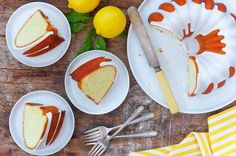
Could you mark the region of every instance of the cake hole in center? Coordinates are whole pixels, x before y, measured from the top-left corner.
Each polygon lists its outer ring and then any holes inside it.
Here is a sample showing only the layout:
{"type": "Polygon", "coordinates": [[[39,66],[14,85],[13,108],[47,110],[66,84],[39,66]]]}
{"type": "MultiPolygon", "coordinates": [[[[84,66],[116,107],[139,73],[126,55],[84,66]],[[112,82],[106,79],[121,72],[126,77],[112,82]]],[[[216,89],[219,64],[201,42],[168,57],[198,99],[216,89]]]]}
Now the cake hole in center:
{"type": "Polygon", "coordinates": [[[187,50],[189,55],[196,55],[199,51],[199,47],[200,49],[199,43],[195,38],[189,37],[187,38],[186,38],[182,41],[185,45],[186,49],[187,50]]]}

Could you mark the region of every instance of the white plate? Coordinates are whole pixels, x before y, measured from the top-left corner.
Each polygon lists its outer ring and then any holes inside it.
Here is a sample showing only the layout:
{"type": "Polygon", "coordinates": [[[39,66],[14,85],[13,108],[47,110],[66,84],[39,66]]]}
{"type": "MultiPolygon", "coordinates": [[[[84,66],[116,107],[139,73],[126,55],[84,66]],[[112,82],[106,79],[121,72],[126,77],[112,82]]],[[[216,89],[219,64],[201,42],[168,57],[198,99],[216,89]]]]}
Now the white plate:
{"type": "MultiPolygon", "coordinates": [[[[157,11],[157,7],[164,2],[169,2],[172,0],[145,0],[142,4],[139,9],[140,14],[143,21],[151,39],[155,49],[163,48],[164,53],[158,53],[158,57],[161,64],[165,73],[171,88],[178,104],[180,108],[180,112],[187,113],[196,114],[210,112],[221,108],[229,104],[235,100],[236,96],[236,76],[228,80],[224,87],[213,92],[207,95],[198,95],[190,98],[187,94],[187,56],[175,41],[174,41],[155,30],[150,26],[147,19],[150,13],[157,11]]],[[[128,58],[131,69],[137,81],[146,94],[150,96],[153,100],[165,107],[168,107],[164,97],[159,84],[155,76],[153,69],[149,67],[145,57],[135,33],[131,25],[128,36],[127,44],[128,58]]],[[[236,4],[232,1],[223,0],[219,1],[216,2],[222,2],[227,5],[228,11],[236,13],[236,4]]]]}
{"type": "Polygon", "coordinates": [[[55,153],[62,149],[70,140],[73,134],[74,130],[75,121],[74,119],[74,115],[68,103],[60,96],[59,95],[49,91],[35,91],[25,95],[17,101],[12,110],[9,119],[9,127],[12,138],[21,149],[31,154],[38,155],[50,155],[55,153]],[[24,107],[26,102],[38,103],[46,105],[51,105],[55,106],[60,109],[66,111],[64,120],[63,125],[59,134],[54,143],[44,148],[33,150],[28,149],[25,145],[23,139],[22,125],[23,121],[23,115],[24,107]]]}
{"type": "Polygon", "coordinates": [[[79,109],[84,112],[89,114],[98,115],[108,113],[119,107],[126,97],[128,93],[129,87],[129,77],[128,72],[125,66],[121,60],[119,58],[112,54],[108,52],[100,50],[91,50],[93,51],[86,52],[80,55],[73,60],[69,66],[66,72],[65,79],[65,88],[67,95],[72,103],[79,109]],[[107,94],[103,99],[98,105],[88,98],[86,96],[77,86],[77,82],[72,79],[70,75],[72,72],[80,66],[88,61],[98,57],[102,57],[104,56],[111,59],[113,63],[117,70],[117,75],[115,80],[112,86],[107,94]]]}
{"type": "Polygon", "coordinates": [[[70,44],[71,38],[71,32],[69,24],[66,18],[62,12],[58,9],[50,4],[42,2],[33,2],[24,5],[18,8],[11,16],[7,24],[6,29],[6,41],[9,49],[11,53],[17,60],[26,65],[34,67],[44,67],[53,64],[63,57],[67,50],[70,44]],[[37,9],[39,9],[45,13],[45,15],[49,17],[50,22],[58,29],[59,33],[65,40],[65,41],[60,44],[60,45],[48,52],[42,55],[36,57],[30,58],[32,57],[27,57],[22,54],[25,50],[23,49],[15,48],[14,44],[14,40],[19,30],[22,26],[27,20],[37,9]]]}

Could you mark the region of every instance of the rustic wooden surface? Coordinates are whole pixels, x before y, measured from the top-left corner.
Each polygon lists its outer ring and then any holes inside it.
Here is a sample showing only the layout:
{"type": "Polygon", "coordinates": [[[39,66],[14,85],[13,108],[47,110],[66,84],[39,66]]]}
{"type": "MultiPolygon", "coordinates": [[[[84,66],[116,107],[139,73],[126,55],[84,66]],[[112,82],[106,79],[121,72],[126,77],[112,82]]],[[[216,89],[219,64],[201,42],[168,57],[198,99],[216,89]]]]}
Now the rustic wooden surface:
{"type": "MultiPolygon", "coordinates": [[[[88,115],[78,110],[70,103],[75,115],[76,127],[72,138],[68,145],[55,155],[66,155],[71,156],[76,155],[81,156],[85,156],[89,149],[89,148],[84,145],[82,135],[85,130],[95,127],[99,125],[112,126],[120,123],[125,120],[135,107],[139,105],[144,105],[146,109],[145,112],[152,111],[156,114],[155,120],[142,123],[141,124],[132,126],[126,129],[126,132],[153,130],[158,130],[158,136],[154,138],[130,139],[114,140],[105,155],[121,156],[126,155],[131,151],[142,150],[169,145],[178,143],[189,133],[193,131],[200,132],[207,131],[207,117],[216,112],[200,115],[190,115],[184,114],[170,115],[167,109],[162,107],[156,103],[145,94],[137,83],[132,74],[129,67],[126,52],[126,40],[118,38],[108,40],[109,47],[109,51],[118,56],[125,64],[129,71],[131,84],[129,93],[126,99],[120,107],[114,111],[106,115],[98,116],[94,116],[88,115]]],[[[8,19],[15,9],[26,3],[31,2],[26,0],[0,0],[0,141],[0,154],[5,156],[10,155],[18,156],[29,155],[24,152],[16,145],[11,137],[8,126],[8,119],[12,108],[17,100],[26,93],[37,90],[49,90],[58,93],[68,101],[64,88],[64,74],[66,69],[69,64],[76,56],[76,51],[81,45],[87,30],[83,30],[81,33],[73,34],[71,46],[65,56],[55,64],[44,68],[34,68],[28,67],[20,63],[10,54],[5,41],[5,29],[8,19]]],[[[125,11],[131,5],[139,6],[143,0],[109,0],[108,3],[119,7],[125,11]]],[[[56,6],[64,12],[68,11],[66,0],[50,0],[48,2],[56,6]]]]}

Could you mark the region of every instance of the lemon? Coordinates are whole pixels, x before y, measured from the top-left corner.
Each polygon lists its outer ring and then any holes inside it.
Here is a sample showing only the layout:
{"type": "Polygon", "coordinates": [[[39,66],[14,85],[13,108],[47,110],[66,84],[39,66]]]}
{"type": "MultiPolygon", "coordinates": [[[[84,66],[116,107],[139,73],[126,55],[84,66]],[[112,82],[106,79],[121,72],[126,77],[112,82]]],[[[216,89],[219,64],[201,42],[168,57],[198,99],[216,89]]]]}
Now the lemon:
{"type": "Polygon", "coordinates": [[[106,38],[113,38],[119,35],[125,29],[126,23],[126,18],[124,14],[119,8],[112,6],[106,6],[98,11],[95,16],[93,22],[94,26],[96,30],[96,33],[106,38]]]}
{"type": "Polygon", "coordinates": [[[73,9],[77,12],[82,13],[86,13],[90,12],[96,8],[100,2],[102,0],[68,0],[69,4],[68,2],[68,7],[73,9]]]}

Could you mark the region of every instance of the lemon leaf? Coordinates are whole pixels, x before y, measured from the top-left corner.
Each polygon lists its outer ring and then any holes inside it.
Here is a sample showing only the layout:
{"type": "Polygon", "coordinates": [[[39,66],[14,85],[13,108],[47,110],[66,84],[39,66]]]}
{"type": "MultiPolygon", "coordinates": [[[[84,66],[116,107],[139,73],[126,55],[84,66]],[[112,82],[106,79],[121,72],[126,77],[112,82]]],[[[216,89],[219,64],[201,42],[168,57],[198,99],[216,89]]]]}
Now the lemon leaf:
{"type": "Polygon", "coordinates": [[[127,39],[127,34],[124,32],[123,32],[118,36],[124,39],[127,39]]]}
{"type": "Polygon", "coordinates": [[[99,36],[96,37],[95,47],[96,49],[101,50],[106,50],[107,49],[105,39],[103,37],[99,36]]]}
{"type": "Polygon", "coordinates": [[[73,32],[79,32],[84,29],[87,25],[81,22],[77,22],[79,23],[71,23],[70,25],[72,33],[73,32]]]}
{"type": "Polygon", "coordinates": [[[91,50],[95,49],[94,48],[93,44],[93,40],[96,35],[96,31],[93,27],[88,33],[86,37],[84,42],[83,42],[82,46],[79,50],[77,54],[78,55],[79,55],[84,52],[91,50]]]}
{"type": "Polygon", "coordinates": [[[81,13],[77,13],[77,12],[73,10],[69,11],[71,12],[65,13],[65,15],[69,23],[74,23],[86,21],[91,20],[92,18],[89,14],[81,13]]]}

